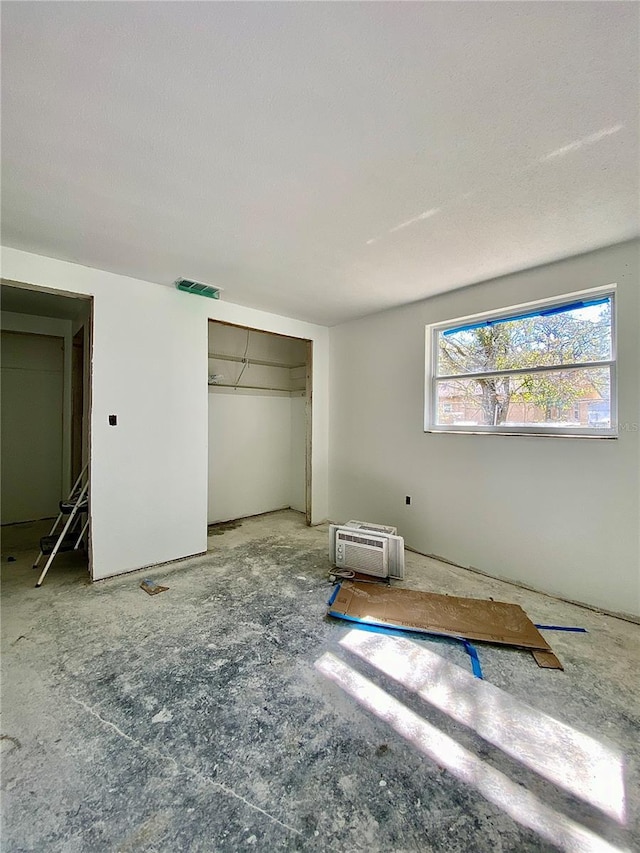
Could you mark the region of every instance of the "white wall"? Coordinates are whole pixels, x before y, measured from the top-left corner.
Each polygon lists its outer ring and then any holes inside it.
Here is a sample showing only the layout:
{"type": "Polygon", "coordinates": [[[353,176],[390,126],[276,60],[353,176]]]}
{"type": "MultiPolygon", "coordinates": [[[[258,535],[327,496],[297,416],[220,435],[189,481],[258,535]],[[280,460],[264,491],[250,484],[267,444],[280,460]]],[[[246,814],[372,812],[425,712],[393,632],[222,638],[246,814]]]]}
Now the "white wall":
{"type": "Polygon", "coordinates": [[[58,503],[62,497],[63,447],[64,341],[62,337],[16,333],[2,330],[2,450],[2,524],[54,517],[58,514],[58,503]]]}
{"type": "Polygon", "coordinates": [[[312,490],[313,522],[318,523],[327,517],[328,413],[328,329],[224,302],[188,295],[166,287],[4,247],[1,273],[6,280],[26,283],[61,292],[93,295],[93,312],[91,456],[92,575],[95,579],[206,551],[207,497],[208,366],[207,361],[208,319],[217,319],[314,341],[313,480],[312,490]],[[118,414],[118,427],[108,426],[108,414],[118,414]]]}
{"type": "Polygon", "coordinates": [[[289,507],[291,420],[291,399],[287,396],[241,395],[209,392],[209,523],[238,518],[289,507]]]}
{"type": "Polygon", "coordinates": [[[300,396],[264,395],[239,391],[230,393],[209,390],[209,424],[208,523],[214,523],[289,507],[305,513],[305,465],[306,433],[305,398],[300,396]]]}
{"type": "Polygon", "coordinates": [[[639,243],[635,241],[460,290],[331,329],[331,423],[330,518],[340,521],[353,517],[397,525],[409,546],[559,595],[617,611],[640,614],[640,370],[639,243]],[[610,283],[618,284],[618,360],[620,436],[617,440],[423,433],[425,325],[610,283]],[[412,506],[405,506],[405,495],[412,496],[412,506]]]}
{"type": "Polygon", "coordinates": [[[2,311],[0,317],[0,326],[3,330],[34,334],[58,336],[64,339],[64,368],[63,413],[62,461],[62,496],[64,497],[69,493],[71,486],[70,477],[72,397],[72,350],[73,326],[72,321],[61,319],[6,311],[2,311]]]}

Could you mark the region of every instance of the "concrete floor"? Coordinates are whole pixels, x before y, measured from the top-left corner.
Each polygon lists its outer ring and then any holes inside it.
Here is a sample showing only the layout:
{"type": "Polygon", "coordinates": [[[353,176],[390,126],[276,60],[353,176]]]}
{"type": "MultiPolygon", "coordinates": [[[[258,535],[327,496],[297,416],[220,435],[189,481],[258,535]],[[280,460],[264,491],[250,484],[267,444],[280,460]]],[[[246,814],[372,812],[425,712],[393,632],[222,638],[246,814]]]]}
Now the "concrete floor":
{"type": "Polygon", "coordinates": [[[327,528],[306,529],[300,514],[286,511],[246,520],[236,529],[210,538],[208,555],[90,585],[78,555],[64,556],[51,570],[41,590],[33,589],[34,528],[4,529],[2,561],[2,725],[3,851],[233,851],[245,850],[374,851],[576,851],[640,849],[639,691],[637,685],[640,627],[409,553],[406,585],[420,589],[501,599],[521,604],[536,623],[585,626],[589,634],[546,633],[566,671],[540,670],[528,652],[480,646],[485,681],[472,678],[466,652],[453,640],[414,640],[370,634],[324,617],[328,594],[327,528]],[[170,588],[152,598],[138,587],[145,576],[170,588]]]}

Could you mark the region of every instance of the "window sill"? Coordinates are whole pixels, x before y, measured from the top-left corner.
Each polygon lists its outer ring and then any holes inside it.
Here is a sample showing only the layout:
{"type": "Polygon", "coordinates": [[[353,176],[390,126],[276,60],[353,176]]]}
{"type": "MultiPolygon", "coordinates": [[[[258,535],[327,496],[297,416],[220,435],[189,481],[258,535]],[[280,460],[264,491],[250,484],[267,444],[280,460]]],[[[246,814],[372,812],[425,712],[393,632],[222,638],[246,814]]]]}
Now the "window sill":
{"type": "Polygon", "coordinates": [[[587,434],[573,433],[547,432],[531,431],[527,432],[519,431],[488,431],[468,429],[450,429],[431,428],[423,430],[425,434],[453,435],[455,434],[465,435],[504,436],[571,439],[617,440],[619,437],[619,433],[608,433],[604,434],[592,433],[587,434]]]}

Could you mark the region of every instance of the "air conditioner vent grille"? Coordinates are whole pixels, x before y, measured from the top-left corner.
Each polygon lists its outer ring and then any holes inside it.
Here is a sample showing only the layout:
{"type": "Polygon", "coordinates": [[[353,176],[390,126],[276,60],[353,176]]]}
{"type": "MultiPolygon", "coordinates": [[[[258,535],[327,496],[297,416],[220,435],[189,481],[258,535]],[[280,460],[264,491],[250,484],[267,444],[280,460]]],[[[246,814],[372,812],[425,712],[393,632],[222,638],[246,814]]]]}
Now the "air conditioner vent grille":
{"type": "Polygon", "coordinates": [[[179,278],[175,282],[176,289],[186,292],[211,298],[218,299],[220,298],[220,288],[219,288],[183,278],[179,278]]]}
{"type": "Polygon", "coordinates": [[[397,535],[397,528],[392,526],[376,524],[355,520],[351,520],[341,526],[350,528],[368,531],[375,533],[382,533],[390,535],[397,535]]]}
{"type": "Polygon", "coordinates": [[[345,565],[352,569],[361,571],[367,574],[383,577],[386,577],[388,573],[384,552],[377,553],[366,550],[350,545],[345,545],[345,565]]]}
{"type": "Polygon", "coordinates": [[[366,545],[383,549],[383,542],[379,540],[370,539],[366,537],[341,533],[337,535],[340,541],[356,543],[362,545],[366,545]]]}

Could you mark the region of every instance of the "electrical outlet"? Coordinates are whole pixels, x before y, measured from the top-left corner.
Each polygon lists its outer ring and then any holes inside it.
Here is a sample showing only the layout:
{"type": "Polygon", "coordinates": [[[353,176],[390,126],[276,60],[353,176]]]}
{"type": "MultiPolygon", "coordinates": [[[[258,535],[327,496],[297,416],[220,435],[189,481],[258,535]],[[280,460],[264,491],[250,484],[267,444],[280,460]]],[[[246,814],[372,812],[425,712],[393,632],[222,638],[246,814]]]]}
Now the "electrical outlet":
{"type": "Polygon", "coordinates": [[[411,498],[410,496],[406,496],[405,499],[405,503],[406,505],[410,505],[411,503],[411,498]]]}

